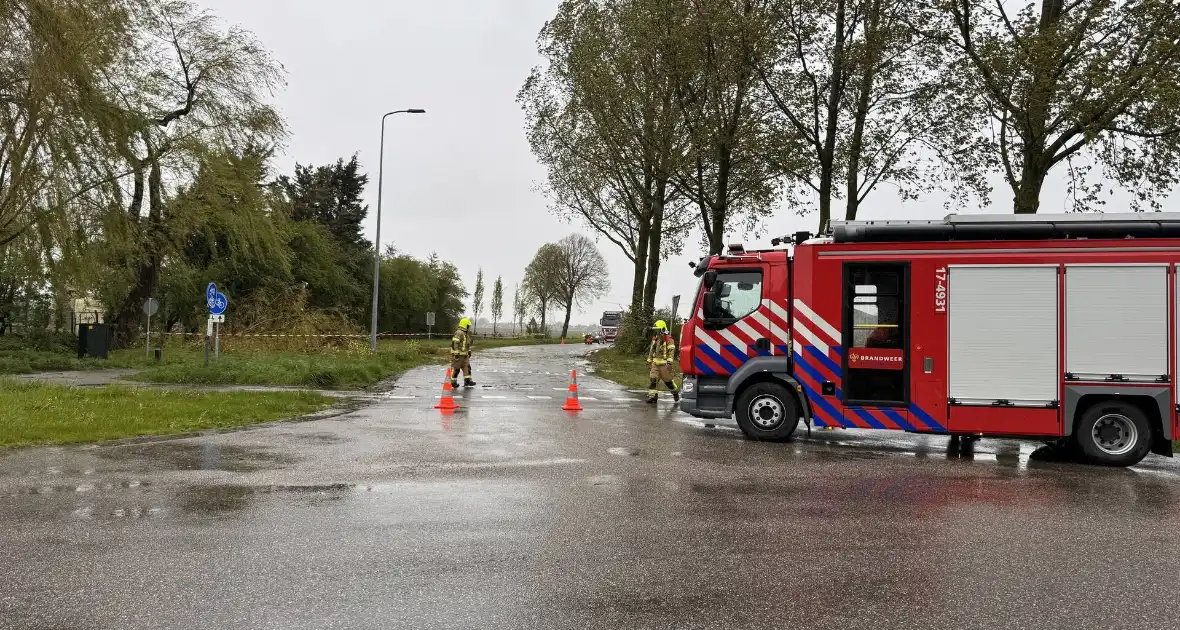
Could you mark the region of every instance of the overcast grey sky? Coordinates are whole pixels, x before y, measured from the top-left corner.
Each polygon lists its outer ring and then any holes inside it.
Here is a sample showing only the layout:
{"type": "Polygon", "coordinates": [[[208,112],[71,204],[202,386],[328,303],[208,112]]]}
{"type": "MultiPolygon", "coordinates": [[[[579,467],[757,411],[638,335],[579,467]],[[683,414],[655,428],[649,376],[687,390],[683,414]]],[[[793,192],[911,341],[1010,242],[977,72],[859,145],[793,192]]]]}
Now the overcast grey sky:
{"type": "MultiPolygon", "coordinates": [[[[471,290],[478,266],[483,266],[490,300],[491,284],[498,273],[504,277],[506,310],[510,310],[511,291],[537,247],[574,231],[590,233],[581,226],[562,223],[548,212],[545,199],[535,189],[545,175],[524,139],[523,117],[514,97],[530,69],[540,61],[535,50],[536,34],[560,3],[556,0],[242,0],[197,0],[228,22],[252,30],[288,69],[288,88],[276,97],[293,133],[278,167],[288,172],[295,162],[321,164],[357,153],[372,179],[366,194],[371,217],[365,228],[371,240],[375,223],[380,118],[386,111],[415,107],[428,109],[427,115],[396,115],[387,124],[382,243],[395,242],[400,250],[422,257],[433,251],[457,264],[471,290]]],[[[572,318],[576,323],[596,321],[602,311],[625,306],[630,288],[630,263],[614,245],[601,238],[598,243],[608,262],[612,284],[610,295],[572,318]]],[[[886,188],[870,197],[859,218],[936,218],[945,214],[940,195],[903,205],[886,188]]],[[[695,235],[683,255],[664,263],[657,304],[669,305],[673,294],[689,294],[696,286],[687,262],[698,257],[695,235]]],[[[764,226],[767,237],[815,228],[815,213],[802,217],[784,209],[764,226]]],[[[1046,213],[1063,211],[1062,187],[1059,181],[1049,186],[1042,204],[1046,213]]],[[[1011,211],[1011,192],[997,179],[992,211],[1011,211]]],[[[749,248],[756,241],[730,234],[726,241],[744,240],[749,248]]]]}

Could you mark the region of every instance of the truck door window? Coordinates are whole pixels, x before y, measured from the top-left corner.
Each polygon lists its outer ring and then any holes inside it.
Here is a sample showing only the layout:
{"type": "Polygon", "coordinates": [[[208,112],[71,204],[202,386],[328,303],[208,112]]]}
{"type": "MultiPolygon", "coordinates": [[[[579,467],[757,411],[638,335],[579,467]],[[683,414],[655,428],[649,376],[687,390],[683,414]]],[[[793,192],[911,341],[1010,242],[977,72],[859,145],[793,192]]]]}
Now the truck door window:
{"type": "Polygon", "coordinates": [[[902,264],[880,263],[846,264],[845,307],[845,347],[846,351],[844,393],[846,403],[868,405],[904,405],[908,399],[907,381],[909,369],[906,363],[907,297],[906,266],[902,264]]]}
{"type": "Polygon", "coordinates": [[[757,271],[736,271],[732,272],[720,272],[712,289],[713,299],[704,301],[706,323],[723,327],[751,314],[758,309],[762,301],[762,273],[757,271]]]}

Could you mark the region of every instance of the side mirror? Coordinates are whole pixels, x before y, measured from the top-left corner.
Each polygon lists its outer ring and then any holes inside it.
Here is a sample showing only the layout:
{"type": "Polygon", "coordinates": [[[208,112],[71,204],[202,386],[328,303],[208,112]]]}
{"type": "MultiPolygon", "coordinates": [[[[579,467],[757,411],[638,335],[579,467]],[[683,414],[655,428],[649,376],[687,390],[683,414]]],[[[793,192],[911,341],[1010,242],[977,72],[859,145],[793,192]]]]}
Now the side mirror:
{"type": "Polygon", "coordinates": [[[705,293],[702,298],[702,309],[706,318],[711,317],[715,314],[717,310],[716,306],[717,300],[717,296],[712,293],[705,293]]]}
{"type": "Polygon", "coordinates": [[[712,289],[716,282],[717,278],[717,272],[714,270],[709,270],[704,273],[703,280],[703,285],[706,290],[712,289]]]}

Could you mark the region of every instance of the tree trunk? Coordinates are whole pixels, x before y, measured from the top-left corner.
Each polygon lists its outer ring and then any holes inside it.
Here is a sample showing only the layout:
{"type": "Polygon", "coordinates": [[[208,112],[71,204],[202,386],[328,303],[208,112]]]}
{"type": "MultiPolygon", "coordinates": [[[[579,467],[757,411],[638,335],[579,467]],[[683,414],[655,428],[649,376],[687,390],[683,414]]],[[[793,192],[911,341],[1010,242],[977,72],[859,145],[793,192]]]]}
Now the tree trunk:
{"type": "Polygon", "coordinates": [[[832,52],[832,69],[831,84],[827,103],[825,135],[823,144],[819,157],[821,171],[820,178],[820,203],[819,234],[825,233],[830,223],[834,170],[833,165],[838,129],[838,121],[844,86],[844,71],[846,0],[839,0],[836,5],[835,26],[835,39],[832,52]]]}
{"type": "Polygon", "coordinates": [[[548,299],[541,299],[540,303],[541,317],[540,325],[542,330],[543,334],[547,336],[548,332],[546,322],[548,306],[548,299]]]}
{"type": "Polygon", "coordinates": [[[662,235],[662,224],[664,216],[664,201],[667,191],[667,180],[662,180],[656,183],[655,195],[652,202],[652,211],[651,234],[647,256],[646,278],[643,297],[643,305],[644,311],[649,313],[654,311],[654,304],[658,287],[658,279],[661,262],[662,235]]]}
{"type": "Polygon", "coordinates": [[[882,8],[882,0],[873,0],[867,22],[864,39],[867,50],[857,87],[857,98],[852,137],[848,149],[847,200],[845,220],[855,220],[859,206],[859,172],[865,127],[881,43],[878,39],[880,32],[879,28],[882,8]]]}
{"type": "Polygon", "coordinates": [[[1020,183],[1014,192],[1014,213],[1019,214],[1034,214],[1038,212],[1042,187],[1048,170],[1040,168],[1038,163],[1026,163],[1023,169],[1020,183]]]}
{"type": "Polygon", "coordinates": [[[568,334],[569,323],[571,318],[572,307],[573,299],[569,299],[566,304],[564,320],[562,328],[561,338],[565,339],[568,334]]]}
{"type": "Polygon", "coordinates": [[[645,275],[647,271],[648,251],[652,232],[650,220],[640,224],[638,231],[637,247],[635,253],[635,259],[633,273],[633,285],[630,308],[634,309],[642,306],[645,289],[645,275]]]}

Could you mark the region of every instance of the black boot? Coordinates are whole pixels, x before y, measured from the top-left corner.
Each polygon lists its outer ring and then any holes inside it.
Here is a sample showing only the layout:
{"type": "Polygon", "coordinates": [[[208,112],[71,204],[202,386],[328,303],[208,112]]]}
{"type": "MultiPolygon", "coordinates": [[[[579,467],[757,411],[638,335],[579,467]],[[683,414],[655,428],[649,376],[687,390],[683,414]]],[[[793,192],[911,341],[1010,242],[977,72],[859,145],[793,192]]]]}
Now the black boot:
{"type": "Polygon", "coordinates": [[[656,404],[658,399],[656,395],[651,395],[644,401],[648,404],[656,404]]]}
{"type": "Polygon", "coordinates": [[[464,386],[465,388],[474,387],[476,386],[476,382],[469,378],[464,380],[464,386]]]}
{"type": "Polygon", "coordinates": [[[673,397],[674,402],[680,402],[680,396],[674,384],[670,382],[665,382],[666,386],[671,393],[673,397]]]}

